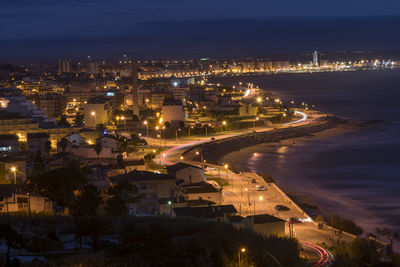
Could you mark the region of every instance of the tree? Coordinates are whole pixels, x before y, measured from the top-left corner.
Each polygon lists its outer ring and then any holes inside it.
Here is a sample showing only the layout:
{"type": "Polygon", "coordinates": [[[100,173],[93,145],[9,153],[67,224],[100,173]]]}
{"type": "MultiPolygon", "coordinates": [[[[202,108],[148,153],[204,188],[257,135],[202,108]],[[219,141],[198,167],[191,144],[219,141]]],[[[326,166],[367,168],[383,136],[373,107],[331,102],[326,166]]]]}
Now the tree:
{"type": "Polygon", "coordinates": [[[102,228],[105,227],[105,223],[102,219],[97,216],[97,211],[103,200],[100,192],[96,186],[91,184],[86,184],[77,199],[74,210],[73,214],[75,218],[76,222],[76,238],[78,238],[80,242],[80,248],[81,246],[83,236],[90,236],[92,243],[92,247],[94,251],[98,251],[98,244],[99,236],[107,232],[102,228]]]}
{"type": "Polygon", "coordinates": [[[68,144],[68,140],[64,137],[59,141],[59,144],[63,152],[65,152],[65,150],[68,144]]]}
{"type": "Polygon", "coordinates": [[[98,159],[99,157],[99,156],[102,150],[102,146],[100,141],[98,142],[97,142],[94,149],[95,149],[98,159]]]}
{"type": "Polygon", "coordinates": [[[121,168],[125,168],[125,163],[123,159],[123,157],[120,153],[117,157],[117,163],[121,168]]]}
{"type": "Polygon", "coordinates": [[[46,151],[47,155],[49,155],[52,147],[51,144],[51,142],[50,141],[46,141],[45,146],[46,151]]]}
{"type": "Polygon", "coordinates": [[[81,188],[86,182],[85,176],[84,176],[78,163],[72,162],[69,166],[52,170],[48,172],[44,173],[39,173],[30,176],[29,181],[35,191],[36,192],[56,201],[60,205],[71,207],[75,199],[73,191],[81,188]]]}
{"type": "Polygon", "coordinates": [[[78,112],[78,114],[77,112],[74,120],[75,126],[79,127],[83,127],[84,125],[84,117],[82,113],[78,112]]]}
{"type": "Polygon", "coordinates": [[[139,198],[137,187],[128,182],[123,182],[109,188],[108,192],[109,198],[106,202],[106,207],[105,209],[107,213],[111,215],[118,216],[126,215],[128,212],[128,204],[131,203],[137,202],[139,198]]]}
{"type": "Polygon", "coordinates": [[[25,247],[26,243],[26,239],[16,231],[8,224],[0,224],[0,239],[3,240],[4,238],[7,247],[6,260],[6,265],[4,266],[11,266],[10,261],[10,248],[19,249],[25,247]]]}
{"type": "Polygon", "coordinates": [[[70,125],[67,120],[67,118],[65,114],[63,114],[62,116],[61,114],[60,120],[58,122],[58,126],[61,127],[69,127],[70,125]]]}
{"type": "Polygon", "coordinates": [[[103,136],[104,134],[105,129],[106,131],[106,126],[103,124],[97,124],[96,127],[96,131],[98,132],[99,136],[103,136]]]}
{"type": "Polygon", "coordinates": [[[389,243],[389,249],[392,250],[394,241],[398,241],[400,238],[400,236],[398,232],[393,232],[389,229],[385,227],[383,228],[376,228],[376,234],[377,234],[379,238],[384,239],[384,241],[389,243]]]}
{"type": "Polygon", "coordinates": [[[103,202],[102,197],[100,192],[96,186],[91,184],[85,184],[81,193],[77,198],[77,200],[75,206],[74,216],[80,217],[87,216],[94,216],[97,214],[97,210],[101,203],[103,202]]]}
{"type": "Polygon", "coordinates": [[[32,176],[39,176],[45,173],[45,165],[40,151],[37,151],[36,155],[34,159],[33,169],[31,175],[32,176]]]}
{"type": "Polygon", "coordinates": [[[81,240],[82,237],[89,236],[91,240],[92,244],[92,248],[94,252],[99,251],[99,240],[103,235],[107,234],[111,231],[111,227],[109,223],[102,217],[97,216],[86,216],[78,219],[76,223],[76,234],[75,238],[81,240]]]}

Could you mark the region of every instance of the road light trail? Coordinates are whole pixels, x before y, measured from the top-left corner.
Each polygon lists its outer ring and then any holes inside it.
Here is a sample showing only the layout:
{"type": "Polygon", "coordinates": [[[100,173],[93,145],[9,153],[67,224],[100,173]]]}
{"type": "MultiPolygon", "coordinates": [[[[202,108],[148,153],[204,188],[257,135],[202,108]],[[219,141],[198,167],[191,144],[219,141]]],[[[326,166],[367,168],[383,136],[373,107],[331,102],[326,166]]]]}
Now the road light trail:
{"type": "Polygon", "coordinates": [[[298,120],[287,123],[284,125],[288,125],[295,124],[303,122],[307,120],[307,114],[303,112],[298,111],[294,111],[294,114],[297,115],[303,116],[302,117],[302,118],[298,120]]]}
{"type": "Polygon", "coordinates": [[[304,241],[300,241],[301,245],[308,248],[312,250],[320,257],[319,260],[312,266],[323,266],[328,263],[328,261],[332,260],[333,256],[330,253],[320,246],[316,244],[310,242],[304,241]]]}

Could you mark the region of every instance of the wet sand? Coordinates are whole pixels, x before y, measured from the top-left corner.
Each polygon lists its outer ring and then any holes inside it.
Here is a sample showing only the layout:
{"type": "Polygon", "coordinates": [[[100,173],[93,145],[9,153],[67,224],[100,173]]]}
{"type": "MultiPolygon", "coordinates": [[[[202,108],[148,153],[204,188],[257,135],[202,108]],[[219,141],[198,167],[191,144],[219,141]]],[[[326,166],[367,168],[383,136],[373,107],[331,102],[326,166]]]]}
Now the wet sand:
{"type": "MultiPolygon", "coordinates": [[[[223,161],[235,166],[244,171],[252,171],[260,174],[265,173],[269,174],[274,178],[277,185],[283,190],[302,208],[311,216],[337,214],[355,221],[365,229],[371,231],[377,227],[382,227],[382,221],[378,219],[376,215],[360,206],[358,201],[354,201],[350,198],[345,197],[337,191],[324,188],[314,181],[297,176],[289,161],[293,158],[307,158],[307,151],[309,144],[316,142],[334,138],[345,138],[346,134],[364,130],[369,127],[369,123],[349,122],[327,130],[303,137],[293,138],[271,143],[266,143],[246,148],[227,154],[223,157],[223,161]],[[288,158],[288,154],[293,156],[288,158]]],[[[347,184],[342,186],[347,187],[352,185],[347,184]]],[[[341,191],[346,191],[344,187],[341,191]]],[[[321,179],[325,178],[321,175],[321,179]]]]}

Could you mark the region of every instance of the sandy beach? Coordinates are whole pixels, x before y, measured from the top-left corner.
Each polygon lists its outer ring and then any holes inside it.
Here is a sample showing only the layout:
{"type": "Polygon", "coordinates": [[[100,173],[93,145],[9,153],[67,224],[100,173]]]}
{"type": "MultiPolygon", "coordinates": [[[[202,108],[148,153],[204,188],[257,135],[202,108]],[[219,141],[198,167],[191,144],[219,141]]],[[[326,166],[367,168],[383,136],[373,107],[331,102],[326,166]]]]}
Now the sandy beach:
{"type": "Polygon", "coordinates": [[[270,143],[266,143],[246,148],[227,154],[223,157],[223,161],[236,166],[243,171],[252,171],[260,174],[267,173],[273,177],[277,185],[281,188],[301,207],[311,216],[337,214],[355,221],[368,231],[374,229],[382,224],[382,220],[377,220],[375,216],[352,200],[334,192],[334,190],[327,190],[316,183],[307,179],[303,179],[294,174],[295,170],[288,161],[287,155],[291,154],[301,158],[306,158],[308,155],[301,155],[302,151],[307,151],[306,147],[313,143],[317,143],[334,138],[344,138],[348,134],[354,133],[358,131],[362,131],[375,126],[375,123],[364,123],[353,121],[349,122],[327,130],[302,137],[292,138],[270,143]],[[261,155],[267,155],[265,159],[261,155]]]}

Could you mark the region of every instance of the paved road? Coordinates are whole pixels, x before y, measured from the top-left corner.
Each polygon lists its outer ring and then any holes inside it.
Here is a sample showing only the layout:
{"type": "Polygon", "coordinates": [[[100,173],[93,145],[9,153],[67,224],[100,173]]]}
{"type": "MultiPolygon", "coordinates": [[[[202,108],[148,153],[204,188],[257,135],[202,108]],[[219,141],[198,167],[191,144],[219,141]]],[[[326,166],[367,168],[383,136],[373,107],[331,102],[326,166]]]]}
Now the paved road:
{"type": "MultiPolygon", "coordinates": [[[[234,204],[240,215],[245,216],[256,214],[270,214],[287,221],[291,217],[298,218],[304,222],[294,225],[294,236],[298,238],[303,248],[303,255],[309,259],[313,266],[323,266],[329,263],[332,259],[332,255],[318,244],[328,244],[329,240],[332,236],[332,231],[324,229],[318,229],[317,225],[290,199],[276,186],[265,182],[263,178],[254,173],[248,172],[237,174],[222,166],[214,165],[206,164],[210,167],[206,173],[209,178],[219,178],[224,181],[226,180],[230,185],[223,187],[223,204],[234,204]],[[290,209],[287,211],[276,211],[276,205],[284,205],[290,209]],[[261,190],[257,189],[261,186],[265,187],[261,190]]],[[[166,149],[155,161],[167,165],[173,164],[180,161],[184,161],[191,164],[201,166],[200,162],[189,162],[182,157],[182,153],[192,146],[211,141],[210,137],[192,138],[194,137],[173,141],[166,141],[162,142],[166,149]]],[[[294,127],[307,124],[312,123],[319,119],[320,115],[313,113],[309,113],[297,112],[298,119],[290,123],[280,125],[279,128],[294,127]]],[[[267,127],[255,128],[247,130],[225,132],[219,135],[214,136],[215,140],[251,133],[254,129],[258,132],[265,131],[270,131],[277,127],[267,127]]],[[[147,138],[149,144],[159,145],[159,139],[155,139],[147,138]]]]}

